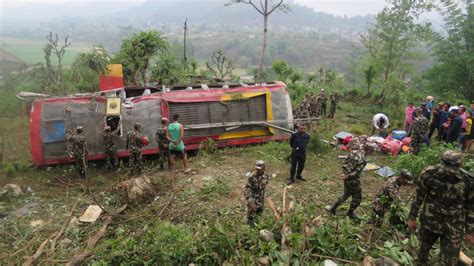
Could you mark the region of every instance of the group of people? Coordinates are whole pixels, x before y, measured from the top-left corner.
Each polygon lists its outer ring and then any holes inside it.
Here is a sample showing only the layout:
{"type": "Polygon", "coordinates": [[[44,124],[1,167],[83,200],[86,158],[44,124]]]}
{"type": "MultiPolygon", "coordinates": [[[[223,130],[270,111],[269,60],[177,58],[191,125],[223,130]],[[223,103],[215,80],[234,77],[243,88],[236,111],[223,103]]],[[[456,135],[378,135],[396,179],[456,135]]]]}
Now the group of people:
{"type": "MultiPolygon", "coordinates": [[[[190,170],[188,167],[186,149],[183,141],[184,133],[184,129],[183,125],[179,123],[179,114],[175,114],[171,124],[165,116],[161,120],[161,126],[156,133],[156,140],[159,150],[158,161],[161,170],[165,169],[163,165],[168,164],[168,168],[174,171],[176,158],[182,158],[186,175],[190,170]]],[[[77,126],[75,131],[69,128],[66,132],[67,150],[70,156],[74,158],[77,171],[82,178],[86,178],[87,160],[88,151],[86,138],[83,132],[83,126],[77,126]]],[[[129,154],[129,165],[132,175],[141,174],[143,166],[142,148],[147,145],[149,141],[147,137],[141,133],[141,123],[135,123],[133,129],[127,133],[125,146],[129,154]]],[[[104,150],[107,167],[111,170],[116,170],[119,166],[118,151],[117,146],[119,139],[120,128],[118,127],[112,130],[111,126],[106,125],[103,132],[104,150]]]]}
{"type": "Polygon", "coordinates": [[[336,106],[338,103],[340,98],[337,92],[332,92],[329,96],[330,105],[329,109],[329,113],[327,116],[327,102],[328,98],[326,93],[324,89],[321,89],[320,93],[318,97],[315,96],[313,92],[307,93],[304,96],[302,102],[298,105],[294,111],[294,117],[301,118],[312,118],[323,117],[334,118],[336,110],[336,106]]]}
{"type": "MultiPolygon", "coordinates": [[[[448,150],[443,154],[439,164],[425,168],[420,175],[416,184],[416,195],[409,212],[408,228],[414,232],[418,227],[417,220],[419,216],[421,225],[419,232],[420,247],[417,255],[418,265],[429,265],[429,252],[437,240],[441,240],[440,257],[442,265],[457,265],[463,237],[467,244],[474,245],[474,176],[461,168],[462,152],[448,150]]],[[[346,215],[352,219],[358,219],[355,213],[361,202],[362,192],[360,177],[367,162],[366,157],[367,145],[363,143],[359,146],[350,145],[349,154],[343,163],[342,168],[344,189],[343,194],[335,203],[326,207],[328,212],[335,216],[338,207],[351,197],[351,202],[346,215]]],[[[253,225],[264,210],[265,193],[266,187],[270,180],[270,176],[265,169],[265,161],[257,160],[255,172],[247,174],[248,180],[244,190],[248,211],[247,216],[249,225],[253,225]]],[[[400,190],[402,186],[412,184],[414,179],[409,171],[403,169],[399,175],[389,178],[374,198],[372,216],[370,223],[380,226],[386,213],[390,210],[395,202],[400,201],[400,190]]],[[[295,167],[299,166],[296,177],[301,180],[306,180],[301,176],[306,156],[306,146],[309,140],[309,136],[305,131],[303,124],[290,138],[290,143],[292,151],[289,185],[294,184],[295,167]]],[[[389,220],[393,224],[401,224],[401,218],[394,216],[389,220]]]]}
{"type": "MultiPolygon", "coordinates": [[[[440,102],[435,106],[433,96],[428,96],[419,107],[415,107],[413,103],[409,103],[405,110],[405,117],[404,130],[410,133],[415,134],[416,140],[415,146],[419,146],[424,143],[428,145],[436,130],[437,134],[436,139],[439,141],[443,141],[454,144],[459,144],[461,150],[465,152],[470,149],[474,135],[472,115],[474,114],[474,101],[471,102],[470,111],[462,102],[457,105],[452,105],[448,103],[440,102]]],[[[412,143],[414,139],[412,135],[412,143]]]]}

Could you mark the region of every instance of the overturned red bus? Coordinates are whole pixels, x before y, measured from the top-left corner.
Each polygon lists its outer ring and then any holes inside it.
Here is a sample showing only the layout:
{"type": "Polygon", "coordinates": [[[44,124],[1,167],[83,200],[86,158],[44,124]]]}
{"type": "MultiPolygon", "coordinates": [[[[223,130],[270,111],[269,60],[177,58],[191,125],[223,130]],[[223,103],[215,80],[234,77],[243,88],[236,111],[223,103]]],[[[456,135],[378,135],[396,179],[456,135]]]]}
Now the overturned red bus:
{"type": "Polygon", "coordinates": [[[142,126],[142,133],[150,139],[150,144],[143,148],[143,155],[156,154],[158,149],[154,134],[160,126],[161,117],[171,117],[176,113],[180,115],[180,121],[185,127],[185,136],[184,141],[188,150],[199,149],[200,143],[209,138],[215,141],[217,147],[222,147],[266,142],[272,140],[281,140],[288,139],[289,133],[293,128],[291,101],[284,83],[279,82],[258,85],[237,85],[213,87],[203,85],[189,86],[184,90],[163,90],[153,87],[145,88],[143,93],[139,90],[126,91],[122,89],[113,94],[115,99],[119,99],[120,111],[117,115],[108,115],[107,103],[111,95],[102,93],[38,99],[33,102],[30,114],[30,138],[33,161],[36,166],[73,162],[67,151],[65,131],[82,125],[88,144],[88,160],[99,160],[105,158],[102,134],[105,125],[109,125],[113,128],[119,127],[118,157],[128,157],[128,152],[125,148],[125,137],[127,132],[132,130],[134,123],[139,122],[142,126]],[[124,94],[136,96],[127,98],[124,94]],[[120,99],[115,95],[123,95],[120,99]]]}

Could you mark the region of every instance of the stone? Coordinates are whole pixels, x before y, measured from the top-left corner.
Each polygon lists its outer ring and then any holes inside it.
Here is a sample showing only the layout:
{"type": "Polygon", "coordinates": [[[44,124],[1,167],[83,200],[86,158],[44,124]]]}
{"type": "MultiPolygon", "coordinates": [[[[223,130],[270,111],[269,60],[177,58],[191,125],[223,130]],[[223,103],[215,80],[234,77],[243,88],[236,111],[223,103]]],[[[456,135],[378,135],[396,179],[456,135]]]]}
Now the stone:
{"type": "Polygon", "coordinates": [[[366,256],[362,262],[362,266],[375,266],[375,260],[374,258],[370,256],[366,256]]]}
{"type": "Polygon", "coordinates": [[[274,238],[274,234],[270,231],[265,229],[261,229],[263,230],[260,230],[259,235],[260,239],[265,242],[269,242],[273,240],[274,238]]]}
{"type": "Polygon", "coordinates": [[[149,202],[153,201],[157,194],[157,189],[155,185],[151,181],[150,177],[144,175],[136,178],[128,179],[122,182],[116,187],[114,189],[117,194],[121,196],[124,201],[130,204],[136,203],[134,204],[149,202]]]}
{"type": "Polygon", "coordinates": [[[395,262],[391,259],[387,257],[380,257],[375,260],[375,265],[378,266],[399,266],[401,265],[396,262],[395,262]]]}
{"type": "Polygon", "coordinates": [[[270,265],[270,261],[268,257],[269,256],[263,256],[259,258],[258,261],[258,265],[260,265],[265,266],[270,265]]]}
{"type": "Polygon", "coordinates": [[[337,266],[337,262],[336,264],[334,261],[327,259],[323,261],[323,265],[326,266],[337,266]]]}
{"type": "Polygon", "coordinates": [[[5,185],[0,193],[0,198],[5,199],[17,198],[18,197],[22,195],[23,193],[20,187],[21,186],[19,186],[15,184],[8,184],[6,185],[5,185]]]}
{"type": "Polygon", "coordinates": [[[65,239],[64,237],[64,239],[60,241],[60,245],[63,247],[65,247],[69,246],[72,242],[72,240],[70,240],[70,239],[66,237],[65,239]]]}
{"type": "Polygon", "coordinates": [[[102,209],[97,205],[89,205],[85,212],[79,218],[80,223],[81,222],[86,222],[88,223],[95,222],[99,217],[102,212],[102,209]]]}

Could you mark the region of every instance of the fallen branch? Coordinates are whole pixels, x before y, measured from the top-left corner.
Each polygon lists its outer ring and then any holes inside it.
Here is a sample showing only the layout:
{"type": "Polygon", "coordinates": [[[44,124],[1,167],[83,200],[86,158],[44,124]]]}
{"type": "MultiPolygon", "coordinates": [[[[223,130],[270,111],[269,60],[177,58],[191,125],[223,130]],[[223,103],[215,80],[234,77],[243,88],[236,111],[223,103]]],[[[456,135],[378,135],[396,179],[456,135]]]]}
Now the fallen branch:
{"type": "Polygon", "coordinates": [[[107,220],[104,223],[96,234],[88,239],[86,247],[82,253],[81,253],[77,256],[69,261],[66,265],[68,266],[79,265],[88,258],[93,255],[92,250],[99,240],[104,236],[109,225],[112,221],[114,217],[115,216],[120,213],[126,209],[128,205],[126,204],[120,208],[114,215],[108,216],[107,220]]]}
{"type": "Polygon", "coordinates": [[[283,191],[282,209],[282,216],[284,216],[286,211],[286,193],[288,186],[285,186],[284,190],[283,191]]]}
{"type": "Polygon", "coordinates": [[[268,197],[267,200],[267,202],[271,210],[277,221],[280,221],[281,217],[276,208],[273,200],[271,197],[268,197]]]}
{"type": "Polygon", "coordinates": [[[181,190],[182,188],[181,186],[181,188],[174,190],[169,200],[160,211],[158,214],[158,216],[161,216],[163,213],[169,206],[173,200],[177,192],[181,190]]]}
{"type": "Polygon", "coordinates": [[[70,221],[74,211],[76,208],[79,202],[78,200],[73,207],[72,207],[68,217],[64,222],[61,228],[52,241],[49,253],[50,256],[54,253],[56,248],[56,244],[60,237],[61,237],[70,221]]]}

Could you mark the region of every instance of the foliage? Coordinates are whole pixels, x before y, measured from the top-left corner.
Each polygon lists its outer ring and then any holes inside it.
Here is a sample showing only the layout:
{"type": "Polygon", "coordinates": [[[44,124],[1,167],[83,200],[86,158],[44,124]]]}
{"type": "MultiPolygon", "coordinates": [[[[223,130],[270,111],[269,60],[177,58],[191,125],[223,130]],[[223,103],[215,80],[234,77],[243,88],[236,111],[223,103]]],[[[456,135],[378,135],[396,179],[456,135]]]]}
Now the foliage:
{"type": "Polygon", "coordinates": [[[367,133],[367,132],[366,128],[359,124],[354,124],[349,128],[349,132],[354,134],[357,135],[362,135],[367,133]]]}
{"type": "Polygon", "coordinates": [[[406,169],[410,171],[415,179],[418,180],[418,178],[424,168],[431,165],[435,165],[439,163],[442,153],[446,150],[453,147],[448,146],[448,147],[442,144],[432,144],[430,148],[423,147],[421,151],[418,155],[408,154],[403,154],[398,156],[395,163],[395,168],[399,171],[402,169],[406,169]]]}
{"type": "Polygon", "coordinates": [[[330,148],[329,144],[324,142],[319,138],[319,134],[314,130],[310,131],[311,137],[307,147],[308,151],[317,154],[323,154],[327,153],[330,149],[330,148]]]}
{"type": "Polygon", "coordinates": [[[88,53],[82,53],[78,55],[72,64],[71,69],[72,73],[71,78],[72,85],[80,92],[93,92],[99,90],[99,76],[107,71],[107,64],[110,62],[111,58],[107,50],[103,46],[99,45],[97,46],[93,46],[88,53]]]}
{"type": "Polygon", "coordinates": [[[371,94],[371,93],[370,89],[374,78],[376,74],[376,71],[374,66],[372,65],[368,65],[370,66],[366,69],[364,71],[365,80],[367,84],[367,96],[370,96],[371,94]]]}
{"type": "Polygon", "coordinates": [[[394,240],[388,240],[384,242],[383,246],[377,246],[378,251],[373,252],[372,255],[377,257],[380,256],[385,256],[390,258],[394,260],[402,265],[414,265],[414,260],[408,251],[418,246],[418,241],[415,235],[411,235],[411,236],[400,241],[394,240]]]}
{"type": "Polygon", "coordinates": [[[447,36],[435,32],[432,41],[432,47],[438,63],[425,73],[425,77],[428,81],[428,87],[433,90],[445,95],[451,93],[470,99],[474,99],[474,6],[468,2],[458,4],[458,1],[443,1],[443,6],[439,9],[444,18],[445,24],[444,28],[447,36]],[[464,3],[466,6],[466,13],[462,7],[464,3]]]}
{"type": "Polygon", "coordinates": [[[205,139],[207,140],[201,142],[199,148],[200,152],[204,152],[206,154],[212,154],[216,153],[217,149],[217,145],[216,145],[215,141],[210,138],[205,139]]]}
{"type": "Polygon", "coordinates": [[[232,77],[232,73],[235,67],[234,64],[233,60],[232,60],[226,56],[223,50],[219,50],[212,53],[211,57],[211,61],[206,62],[206,66],[208,71],[216,78],[224,80],[224,79],[232,77]]]}
{"type": "MultiPolygon", "coordinates": [[[[186,79],[186,74],[183,65],[178,62],[175,55],[170,52],[164,52],[159,54],[154,57],[154,64],[150,68],[151,71],[150,76],[150,80],[156,82],[160,84],[172,85],[181,82],[186,79]]],[[[195,62],[192,62],[192,67],[194,73],[194,67],[198,68],[195,62]]]]}
{"type": "Polygon", "coordinates": [[[207,201],[214,197],[222,197],[230,193],[231,189],[228,183],[228,180],[226,180],[222,178],[217,178],[211,180],[205,181],[204,185],[201,189],[199,193],[201,199],[207,201]]]}
{"type": "Polygon", "coordinates": [[[57,33],[53,36],[53,32],[51,32],[46,38],[48,42],[44,48],[43,47],[45,62],[46,62],[47,76],[48,78],[43,87],[43,91],[47,93],[57,94],[62,93],[67,96],[68,92],[67,87],[63,82],[63,76],[62,61],[67,47],[71,45],[71,42],[68,41],[69,35],[64,40],[64,45],[59,44],[59,37],[57,33]],[[51,56],[52,54],[56,55],[57,64],[55,66],[52,61],[51,56]]]}
{"type": "Polygon", "coordinates": [[[139,33],[135,33],[130,39],[123,40],[120,50],[113,60],[116,63],[121,63],[123,66],[124,78],[127,83],[132,84],[144,84],[148,82],[150,73],[151,59],[158,55],[167,52],[170,46],[168,42],[162,34],[153,30],[143,31],[139,33]]]}
{"type": "Polygon", "coordinates": [[[272,68],[277,75],[279,81],[284,81],[284,82],[289,78],[293,71],[293,69],[289,67],[286,61],[280,59],[278,60],[273,61],[272,66],[272,68]]]}

